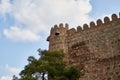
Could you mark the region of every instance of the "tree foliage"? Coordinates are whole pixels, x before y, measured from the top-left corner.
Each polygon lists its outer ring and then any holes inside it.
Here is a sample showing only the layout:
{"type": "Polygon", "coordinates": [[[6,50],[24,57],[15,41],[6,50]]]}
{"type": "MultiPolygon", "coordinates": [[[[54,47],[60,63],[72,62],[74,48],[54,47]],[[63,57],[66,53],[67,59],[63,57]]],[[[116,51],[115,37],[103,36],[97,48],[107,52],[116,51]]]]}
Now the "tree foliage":
{"type": "Polygon", "coordinates": [[[29,64],[24,67],[24,71],[23,69],[20,73],[21,78],[19,79],[21,80],[39,80],[37,79],[44,80],[78,80],[80,76],[80,72],[76,67],[72,66],[70,66],[68,67],[65,62],[64,59],[65,54],[61,51],[49,51],[43,50],[45,51],[40,51],[40,57],[41,58],[37,59],[32,56],[31,55],[28,59],[29,64]],[[40,74],[37,74],[38,73],[40,74]]]}

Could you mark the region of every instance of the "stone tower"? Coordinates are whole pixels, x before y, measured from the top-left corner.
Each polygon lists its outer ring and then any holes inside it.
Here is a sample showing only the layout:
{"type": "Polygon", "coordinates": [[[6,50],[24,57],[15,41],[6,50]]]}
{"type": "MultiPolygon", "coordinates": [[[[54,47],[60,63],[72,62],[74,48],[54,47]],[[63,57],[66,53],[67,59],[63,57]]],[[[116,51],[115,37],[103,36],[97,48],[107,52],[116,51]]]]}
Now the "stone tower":
{"type": "Polygon", "coordinates": [[[51,28],[50,35],[47,39],[48,42],[49,40],[49,50],[63,50],[66,54],[68,49],[67,48],[67,40],[66,42],[67,38],[68,24],[65,24],[65,27],[63,24],[59,24],[59,27],[58,25],[54,25],[54,26],[55,27],[51,28]]]}

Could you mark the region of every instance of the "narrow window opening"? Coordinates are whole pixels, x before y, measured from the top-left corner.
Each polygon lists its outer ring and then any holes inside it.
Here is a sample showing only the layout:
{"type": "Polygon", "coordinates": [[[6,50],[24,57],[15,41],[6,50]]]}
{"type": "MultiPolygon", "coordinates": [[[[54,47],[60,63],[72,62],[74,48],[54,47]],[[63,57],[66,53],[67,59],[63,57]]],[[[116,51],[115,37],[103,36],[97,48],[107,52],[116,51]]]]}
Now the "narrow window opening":
{"type": "Polygon", "coordinates": [[[56,32],[55,35],[59,35],[61,33],[56,32]]]}

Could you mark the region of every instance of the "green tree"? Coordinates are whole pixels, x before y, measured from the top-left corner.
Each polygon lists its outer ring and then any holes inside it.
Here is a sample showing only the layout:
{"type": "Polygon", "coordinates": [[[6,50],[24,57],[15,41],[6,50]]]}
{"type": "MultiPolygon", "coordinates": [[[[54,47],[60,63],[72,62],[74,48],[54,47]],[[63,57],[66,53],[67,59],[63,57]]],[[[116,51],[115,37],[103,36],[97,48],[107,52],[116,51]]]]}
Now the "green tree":
{"type": "Polygon", "coordinates": [[[12,80],[19,80],[18,77],[17,77],[14,75],[13,74],[12,80]]]}
{"type": "Polygon", "coordinates": [[[65,74],[64,74],[67,78],[67,80],[78,80],[80,78],[80,74],[79,69],[78,69],[74,66],[69,66],[71,67],[67,67],[65,70],[65,74]]]}
{"type": "Polygon", "coordinates": [[[20,80],[38,80],[36,79],[40,78],[43,80],[47,80],[45,79],[52,80],[77,80],[80,76],[80,72],[76,67],[72,66],[70,66],[68,67],[65,62],[64,59],[65,54],[61,51],[49,51],[43,50],[45,51],[39,51],[40,57],[41,58],[37,59],[32,56],[31,55],[28,59],[29,64],[24,67],[24,70],[21,71],[20,76],[21,76],[20,80]],[[39,75],[36,75],[36,73],[39,73],[39,75]],[[48,75],[48,77],[45,76],[48,75]]]}

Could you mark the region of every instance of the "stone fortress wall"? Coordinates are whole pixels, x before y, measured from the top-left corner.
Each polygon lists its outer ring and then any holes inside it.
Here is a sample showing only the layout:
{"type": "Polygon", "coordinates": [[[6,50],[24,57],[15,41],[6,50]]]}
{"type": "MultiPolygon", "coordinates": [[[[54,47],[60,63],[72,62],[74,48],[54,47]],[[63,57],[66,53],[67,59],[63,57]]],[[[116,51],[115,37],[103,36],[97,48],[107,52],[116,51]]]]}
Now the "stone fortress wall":
{"type": "Polygon", "coordinates": [[[116,14],[112,14],[111,19],[111,21],[109,17],[105,17],[103,21],[100,19],[97,20],[95,25],[95,22],[90,22],[90,25],[84,24],[83,27],[78,26],[76,30],[75,28],[69,29],[69,24],[65,24],[65,27],[63,24],[59,24],[59,26],[55,25],[52,29],[51,27],[51,32],[49,37],[47,39],[49,42],[49,50],[62,50],[66,53],[66,57],[65,57],[68,63],[68,64],[77,66],[82,69],[83,74],[84,74],[80,80],[119,80],[120,78],[120,19],[116,14]]]}

